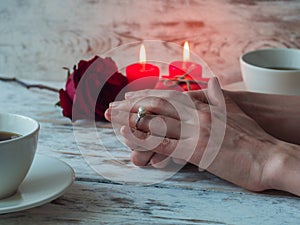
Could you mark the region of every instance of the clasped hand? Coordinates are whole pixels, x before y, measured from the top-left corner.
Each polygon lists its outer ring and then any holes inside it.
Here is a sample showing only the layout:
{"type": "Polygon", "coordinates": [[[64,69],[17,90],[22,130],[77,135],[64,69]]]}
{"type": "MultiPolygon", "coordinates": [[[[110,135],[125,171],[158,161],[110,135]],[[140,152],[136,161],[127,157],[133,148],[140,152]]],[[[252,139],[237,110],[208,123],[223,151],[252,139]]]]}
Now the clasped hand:
{"type": "Polygon", "coordinates": [[[181,93],[176,91],[150,90],[145,90],[127,93],[124,101],[110,103],[110,107],[106,112],[105,117],[114,124],[121,126],[121,133],[125,139],[125,144],[132,149],[131,160],[138,166],[144,166],[151,165],[158,168],[166,166],[171,161],[181,164],[190,163],[209,172],[238,185],[254,191],[259,191],[272,188],[283,189],[274,181],[282,167],[282,160],[279,146],[283,143],[269,134],[241,109],[229,92],[222,90],[216,78],[212,78],[208,85],[208,89],[181,93]],[[137,112],[140,105],[147,110],[147,114],[141,119],[136,128],[137,112]]]}

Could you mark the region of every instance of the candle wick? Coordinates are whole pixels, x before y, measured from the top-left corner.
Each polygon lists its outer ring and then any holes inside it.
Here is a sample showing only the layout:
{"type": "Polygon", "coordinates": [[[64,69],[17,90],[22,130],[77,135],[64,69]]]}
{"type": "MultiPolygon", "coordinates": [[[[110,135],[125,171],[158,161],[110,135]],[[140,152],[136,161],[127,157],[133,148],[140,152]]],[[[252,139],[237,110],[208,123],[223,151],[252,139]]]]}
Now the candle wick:
{"type": "Polygon", "coordinates": [[[191,90],[190,81],[187,81],[187,88],[189,92],[191,90]]]}
{"type": "Polygon", "coordinates": [[[146,69],[146,63],[142,62],[141,65],[142,63],[142,71],[145,71],[146,69]]]}

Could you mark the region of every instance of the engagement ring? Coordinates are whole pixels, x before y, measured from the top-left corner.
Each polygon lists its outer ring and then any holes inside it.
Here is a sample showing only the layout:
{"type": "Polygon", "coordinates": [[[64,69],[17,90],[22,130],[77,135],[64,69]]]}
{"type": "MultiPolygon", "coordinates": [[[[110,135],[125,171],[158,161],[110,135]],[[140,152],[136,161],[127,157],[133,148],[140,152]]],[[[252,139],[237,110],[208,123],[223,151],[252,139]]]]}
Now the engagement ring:
{"type": "Polygon", "coordinates": [[[138,129],[138,125],[141,119],[142,118],[146,115],[147,111],[146,108],[145,108],[141,106],[138,108],[137,116],[136,125],[135,124],[136,129],[138,129]]]}

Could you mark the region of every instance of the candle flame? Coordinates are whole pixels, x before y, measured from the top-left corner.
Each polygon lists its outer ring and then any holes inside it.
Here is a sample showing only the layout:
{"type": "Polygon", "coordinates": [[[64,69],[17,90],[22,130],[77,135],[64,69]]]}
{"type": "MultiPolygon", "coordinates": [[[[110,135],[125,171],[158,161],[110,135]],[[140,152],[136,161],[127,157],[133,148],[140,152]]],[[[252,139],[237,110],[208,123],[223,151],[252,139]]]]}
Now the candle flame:
{"type": "Polygon", "coordinates": [[[188,41],[185,41],[183,49],[183,61],[186,62],[190,60],[190,51],[188,41]]]}
{"type": "Polygon", "coordinates": [[[140,48],[139,60],[140,64],[146,64],[146,51],[144,45],[142,44],[140,48]]]}

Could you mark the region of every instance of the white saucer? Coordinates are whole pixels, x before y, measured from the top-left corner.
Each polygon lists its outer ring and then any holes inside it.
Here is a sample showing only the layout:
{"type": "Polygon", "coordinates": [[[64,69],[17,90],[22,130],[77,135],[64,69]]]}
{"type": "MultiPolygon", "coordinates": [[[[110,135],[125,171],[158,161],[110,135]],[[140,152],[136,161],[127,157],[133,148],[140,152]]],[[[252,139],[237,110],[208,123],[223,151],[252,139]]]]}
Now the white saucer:
{"type": "Polygon", "coordinates": [[[46,156],[37,154],[29,171],[29,172],[23,182],[20,186],[18,192],[14,195],[8,198],[0,200],[0,214],[19,211],[35,207],[50,202],[55,199],[62,195],[67,188],[70,187],[74,180],[75,176],[73,169],[68,165],[60,160],[46,156]]]}

